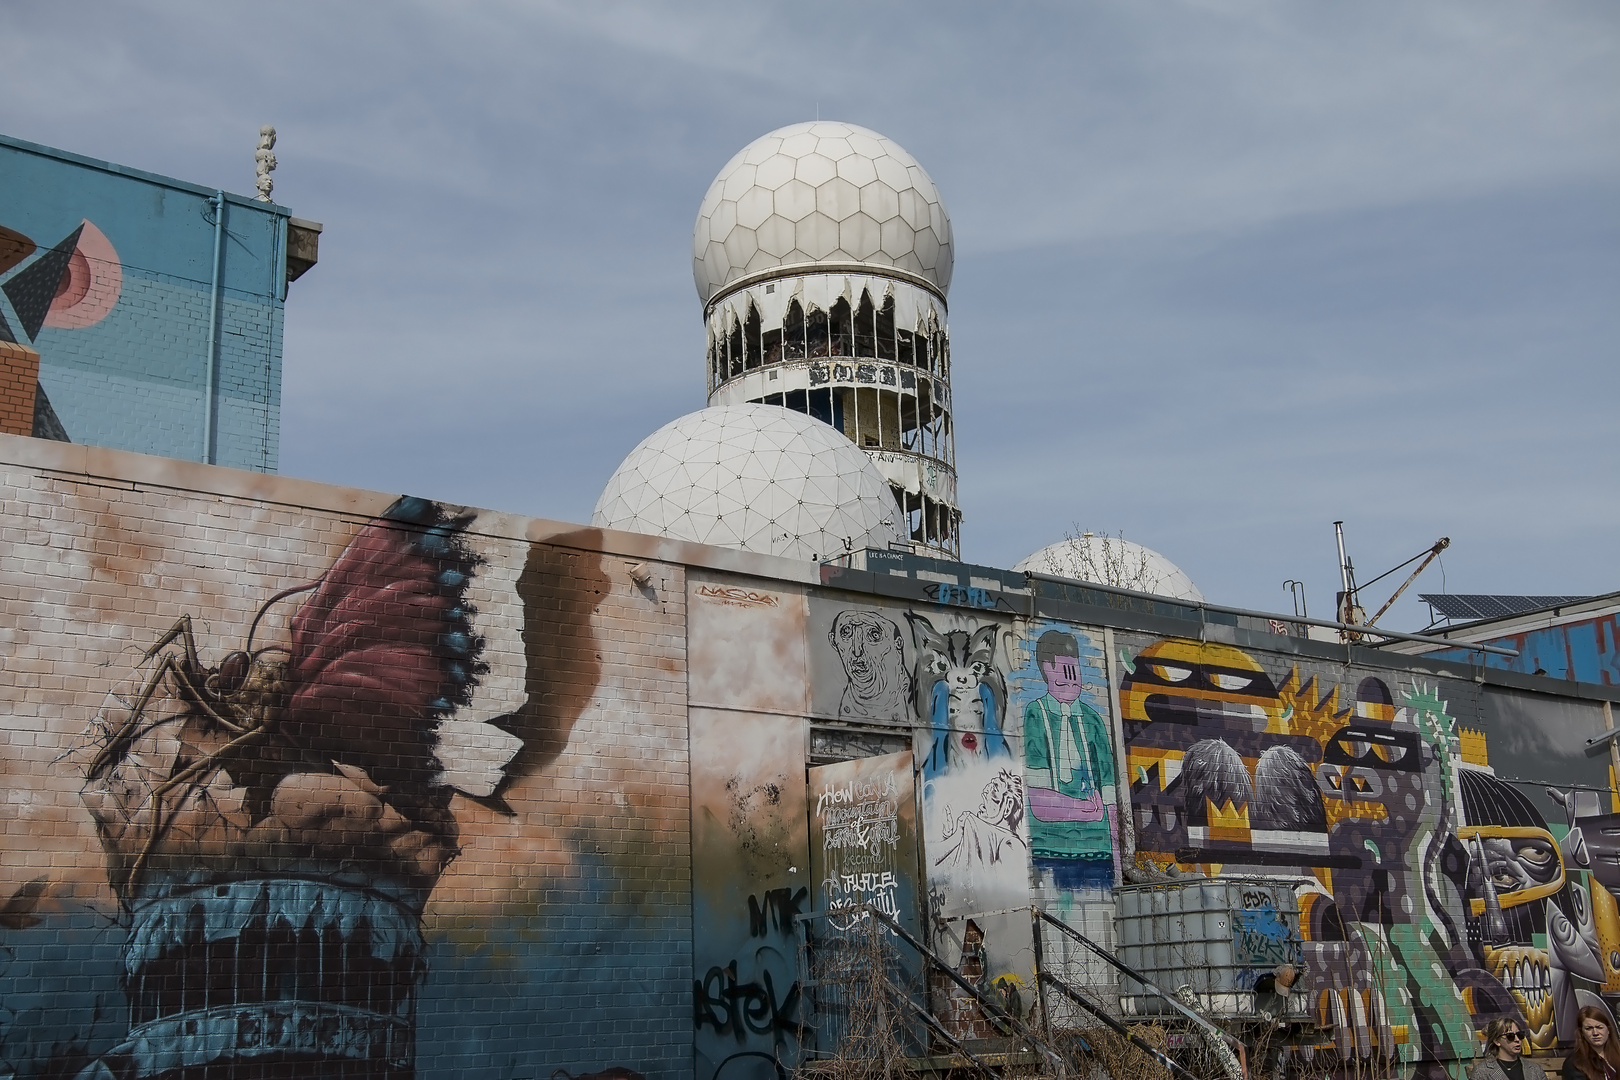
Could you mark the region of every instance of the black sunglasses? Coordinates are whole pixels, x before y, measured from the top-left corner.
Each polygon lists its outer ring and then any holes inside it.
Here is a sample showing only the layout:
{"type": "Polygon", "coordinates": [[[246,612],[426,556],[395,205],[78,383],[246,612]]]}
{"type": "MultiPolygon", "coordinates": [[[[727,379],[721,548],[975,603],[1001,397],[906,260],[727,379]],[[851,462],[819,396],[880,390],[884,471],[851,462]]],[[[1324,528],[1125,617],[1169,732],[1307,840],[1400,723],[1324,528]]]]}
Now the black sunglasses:
{"type": "Polygon", "coordinates": [[[1523,1037],[1522,1032],[1514,1031],[1505,1033],[1500,1037],[1507,1040],[1522,1041],[1523,1037]]]}

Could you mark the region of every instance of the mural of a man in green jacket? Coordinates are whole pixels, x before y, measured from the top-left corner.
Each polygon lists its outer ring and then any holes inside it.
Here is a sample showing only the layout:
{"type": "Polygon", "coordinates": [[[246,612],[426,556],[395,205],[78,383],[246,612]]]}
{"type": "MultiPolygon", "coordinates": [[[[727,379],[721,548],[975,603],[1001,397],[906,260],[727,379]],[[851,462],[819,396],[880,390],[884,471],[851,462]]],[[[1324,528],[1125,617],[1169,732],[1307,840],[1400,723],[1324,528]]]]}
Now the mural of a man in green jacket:
{"type": "Polygon", "coordinates": [[[1050,870],[1057,886],[1069,888],[1112,885],[1112,843],[1117,815],[1115,761],[1107,723],[1098,710],[1081,699],[1086,689],[1078,642],[1072,634],[1056,629],[1044,632],[1036,642],[1036,662],[1048,689],[1045,695],[1029,702],[1024,713],[1025,774],[1029,800],[1032,852],[1037,868],[1050,870]]]}

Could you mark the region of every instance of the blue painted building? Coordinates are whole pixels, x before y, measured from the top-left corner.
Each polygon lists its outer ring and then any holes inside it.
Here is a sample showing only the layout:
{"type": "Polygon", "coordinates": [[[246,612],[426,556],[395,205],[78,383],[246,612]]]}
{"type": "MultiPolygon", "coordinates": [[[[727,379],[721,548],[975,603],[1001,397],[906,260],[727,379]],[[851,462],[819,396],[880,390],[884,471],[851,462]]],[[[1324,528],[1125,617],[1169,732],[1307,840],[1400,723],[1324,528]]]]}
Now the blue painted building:
{"type": "Polygon", "coordinates": [[[33,435],[261,471],[275,471],[278,459],[283,317],[288,282],[313,264],[317,224],[296,221],[283,207],[0,135],[0,340],[38,351],[38,371],[33,435]]]}
{"type": "Polygon", "coordinates": [[[1620,687],[1620,592],[1600,596],[1568,598],[1564,603],[1445,628],[1434,635],[1461,642],[1491,645],[1514,650],[1514,656],[1409,644],[1388,647],[1388,651],[1421,654],[1427,659],[1440,659],[1570,681],[1620,687]]]}

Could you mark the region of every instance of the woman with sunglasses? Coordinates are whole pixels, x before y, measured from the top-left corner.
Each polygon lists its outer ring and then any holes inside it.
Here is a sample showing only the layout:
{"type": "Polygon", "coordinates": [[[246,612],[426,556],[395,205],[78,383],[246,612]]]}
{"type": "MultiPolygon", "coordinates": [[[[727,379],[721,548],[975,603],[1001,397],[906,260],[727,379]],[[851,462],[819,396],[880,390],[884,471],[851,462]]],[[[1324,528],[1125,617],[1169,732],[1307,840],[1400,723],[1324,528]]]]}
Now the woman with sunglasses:
{"type": "Polygon", "coordinates": [[[1546,1080],[1545,1070],[1537,1063],[1523,1059],[1522,1054],[1525,1047],[1524,1029],[1517,1019],[1499,1019],[1488,1022],[1484,1035],[1486,1053],[1469,1071],[1470,1080],[1546,1080]]]}
{"type": "Polygon", "coordinates": [[[1565,1061],[1561,1075],[1566,1080],[1616,1080],[1620,1075],[1620,1039],[1617,1039],[1613,1021],[1604,1009],[1588,1006],[1580,1009],[1578,1013],[1579,1029],[1574,1048],[1565,1061]]]}

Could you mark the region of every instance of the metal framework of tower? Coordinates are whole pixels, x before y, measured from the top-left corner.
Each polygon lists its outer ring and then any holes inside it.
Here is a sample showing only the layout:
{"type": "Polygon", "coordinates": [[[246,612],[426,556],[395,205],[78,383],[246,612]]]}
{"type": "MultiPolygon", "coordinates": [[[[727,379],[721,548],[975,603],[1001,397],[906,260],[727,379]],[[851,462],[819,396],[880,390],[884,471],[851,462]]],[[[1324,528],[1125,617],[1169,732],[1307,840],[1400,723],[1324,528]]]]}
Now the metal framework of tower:
{"type": "Polygon", "coordinates": [[[842,265],[819,262],[775,267],[729,283],[706,303],[708,404],[762,403],[782,406],[812,416],[836,428],[868,454],[889,483],[905,519],[901,532],[923,551],[959,558],[961,514],[957,497],[945,294],[928,279],[901,269],[865,263],[842,265]]]}

